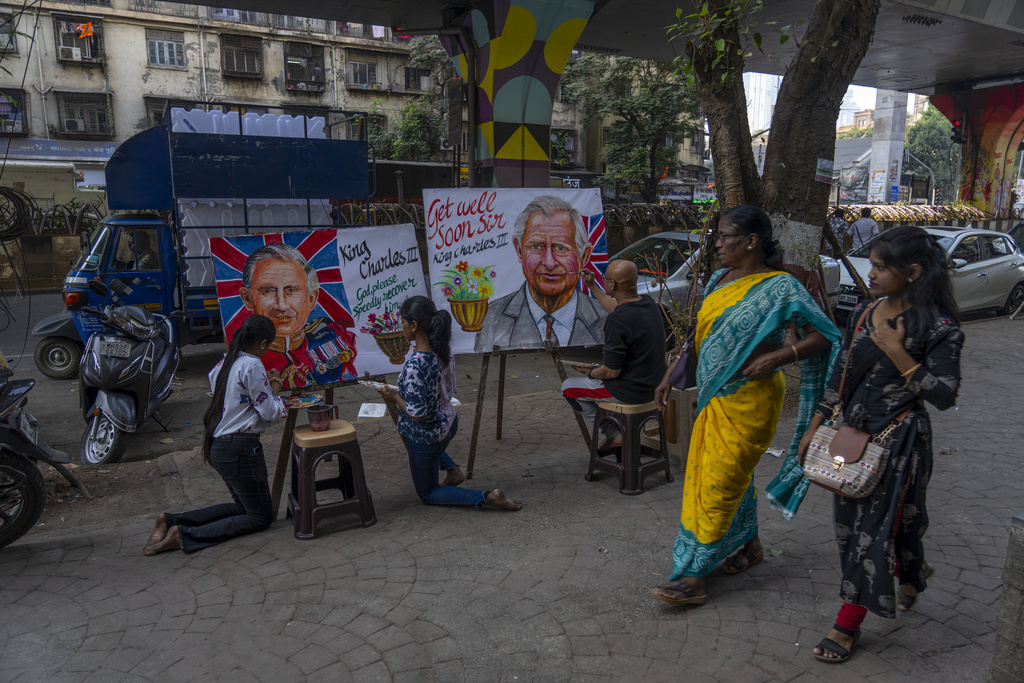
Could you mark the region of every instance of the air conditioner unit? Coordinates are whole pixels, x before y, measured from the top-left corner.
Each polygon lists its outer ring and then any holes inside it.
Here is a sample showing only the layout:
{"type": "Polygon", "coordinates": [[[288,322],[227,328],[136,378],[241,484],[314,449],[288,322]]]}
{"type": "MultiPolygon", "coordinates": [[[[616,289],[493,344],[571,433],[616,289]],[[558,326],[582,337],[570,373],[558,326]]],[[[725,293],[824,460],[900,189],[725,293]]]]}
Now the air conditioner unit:
{"type": "Polygon", "coordinates": [[[70,118],[64,120],[64,132],[85,132],[85,122],[81,119],[70,118]]]}
{"type": "Polygon", "coordinates": [[[75,47],[61,46],[59,49],[59,59],[69,61],[82,61],[82,53],[81,48],[75,47]]]}
{"type": "Polygon", "coordinates": [[[444,150],[448,150],[452,147],[450,143],[447,138],[442,138],[440,142],[440,149],[444,150]]]}

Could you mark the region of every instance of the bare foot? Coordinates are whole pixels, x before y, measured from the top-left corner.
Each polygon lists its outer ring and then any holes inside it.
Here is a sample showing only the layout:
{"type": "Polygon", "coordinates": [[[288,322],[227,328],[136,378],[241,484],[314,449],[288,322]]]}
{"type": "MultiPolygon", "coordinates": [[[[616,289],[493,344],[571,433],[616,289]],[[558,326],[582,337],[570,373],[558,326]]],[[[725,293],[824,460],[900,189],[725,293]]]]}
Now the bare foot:
{"type": "Polygon", "coordinates": [[[163,539],[156,543],[147,545],[144,551],[144,555],[151,556],[163,552],[181,548],[178,528],[176,525],[169,528],[163,539]]]}
{"type": "Polygon", "coordinates": [[[458,466],[452,470],[448,470],[445,479],[442,481],[441,486],[457,486],[465,481],[465,475],[458,466]]]}
{"type": "Polygon", "coordinates": [[[495,489],[485,494],[485,504],[502,509],[512,511],[518,511],[523,507],[520,501],[510,498],[500,489],[495,489]]]}
{"type": "Polygon", "coordinates": [[[167,529],[165,516],[162,512],[157,518],[155,523],[154,530],[143,548],[156,544],[163,540],[167,533],[167,529]]]}
{"type": "MultiPolygon", "coordinates": [[[[856,640],[855,636],[843,634],[833,628],[826,637],[851,653],[856,640]]],[[[828,659],[844,659],[841,655],[823,648],[819,645],[814,647],[812,651],[816,657],[828,659]]]]}

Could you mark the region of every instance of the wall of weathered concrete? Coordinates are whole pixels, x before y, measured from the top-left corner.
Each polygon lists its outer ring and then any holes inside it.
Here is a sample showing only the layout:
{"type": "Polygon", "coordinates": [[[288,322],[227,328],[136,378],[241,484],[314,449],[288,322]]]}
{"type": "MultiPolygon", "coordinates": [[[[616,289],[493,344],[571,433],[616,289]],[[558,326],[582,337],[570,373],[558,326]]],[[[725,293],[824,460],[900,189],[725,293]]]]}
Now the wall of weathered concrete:
{"type": "Polygon", "coordinates": [[[1003,585],[1000,606],[996,621],[996,638],[990,675],[992,683],[1007,683],[1024,681],[1024,512],[1014,517],[1011,524],[1006,563],[1003,575],[1003,585]]]}

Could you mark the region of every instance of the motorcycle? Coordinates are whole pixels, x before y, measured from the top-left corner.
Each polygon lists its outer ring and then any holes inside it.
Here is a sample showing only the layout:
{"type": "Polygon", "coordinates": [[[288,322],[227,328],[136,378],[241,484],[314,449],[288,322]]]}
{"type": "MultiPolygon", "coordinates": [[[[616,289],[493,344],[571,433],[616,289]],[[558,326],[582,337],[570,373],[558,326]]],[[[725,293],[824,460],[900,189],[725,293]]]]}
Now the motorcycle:
{"type": "Polygon", "coordinates": [[[34,380],[10,380],[12,372],[0,353],[0,548],[12,543],[30,530],[42,514],[46,500],[46,484],[37,462],[43,462],[53,467],[81,490],[86,497],[90,497],[85,487],[63,465],[70,462],[68,454],[52,449],[39,438],[37,420],[25,410],[28,393],[35,384],[34,380]]]}
{"type": "MultiPolygon", "coordinates": [[[[125,451],[129,434],[134,433],[150,416],[167,432],[167,425],[157,413],[158,408],[172,394],[179,357],[173,318],[181,312],[166,316],[159,316],[139,307],[127,306],[112,307],[108,305],[103,310],[87,307],[80,309],[85,314],[101,318],[105,327],[113,330],[113,334],[96,332],[88,340],[80,367],[80,401],[87,426],[82,436],[81,461],[85,466],[119,462],[125,451]]],[[[105,296],[110,296],[103,282],[94,279],[89,285],[92,290],[105,296]]]]}

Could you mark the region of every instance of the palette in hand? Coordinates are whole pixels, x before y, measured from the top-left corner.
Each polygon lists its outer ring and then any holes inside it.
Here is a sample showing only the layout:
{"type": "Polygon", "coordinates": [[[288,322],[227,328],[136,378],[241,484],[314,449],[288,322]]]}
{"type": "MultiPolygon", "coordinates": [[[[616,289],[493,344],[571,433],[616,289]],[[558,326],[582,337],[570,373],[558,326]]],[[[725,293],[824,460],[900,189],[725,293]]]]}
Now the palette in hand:
{"type": "Polygon", "coordinates": [[[370,380],[358,380],[358,383],[364,386],[377,390],[381,390],[386,388],[390,388],[395,390],[399,390],[399,387],[386,383],[379,382],[370,380]]]}

